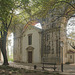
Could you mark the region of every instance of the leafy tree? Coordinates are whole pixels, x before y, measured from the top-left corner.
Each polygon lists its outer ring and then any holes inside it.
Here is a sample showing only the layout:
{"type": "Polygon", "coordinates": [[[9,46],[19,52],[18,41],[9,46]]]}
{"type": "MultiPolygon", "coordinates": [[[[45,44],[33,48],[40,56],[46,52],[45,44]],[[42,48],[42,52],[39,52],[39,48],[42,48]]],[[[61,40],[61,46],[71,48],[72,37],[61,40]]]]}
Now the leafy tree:
{"type": "Polygon", "coordinates": [[[3,65],[8,65],[8,62],[6,50],[6,42],[7,34],[9,27],[10,27],[13,15],[13,11],[15,4],[13,0],[0,0],[0,24],[1,22],[0,26],[1,38],[1,43],[2,43],[1,47],[1,51],[3,55],[4,60],[3,65]]]}
{"type": "MultiPolygon", "coordinates": [[[[13,18],[16,14],[17,8],[20,9],[18,8],[23,8],[23,5],[21,5],[25,2],[24,8],[26,11],[24,12],[28,12],[25,14],[29,13],[27,14],[31,14],[29,12],[29,8],[25,8],[28,6],[29,0],[0,0],[0,25],[1,39],[1,43],[2,43],[1,47],[1,51],[3,55],[4,60],[3,65],[9,65],[7,57],[6,48],[6,41],[9,28],[11,25],[15,23],[12,23],[13,19],[13,18]]],[[[18,20],[20,19],[14,18],[16,20],[16,19],[18,20]]],[[[19,17],[22,15],[17,16],[19,17]]],[[[20,11],[22,11],[21,9],[20,11]]],[[[22,23],[21,21],[20,23],[22,23]]],[[[17,23],[18,22],[16,22],[16,23],[17,23]]],[[[12,27],[13,27],[13,26],[12,25],[12,27]]]]}

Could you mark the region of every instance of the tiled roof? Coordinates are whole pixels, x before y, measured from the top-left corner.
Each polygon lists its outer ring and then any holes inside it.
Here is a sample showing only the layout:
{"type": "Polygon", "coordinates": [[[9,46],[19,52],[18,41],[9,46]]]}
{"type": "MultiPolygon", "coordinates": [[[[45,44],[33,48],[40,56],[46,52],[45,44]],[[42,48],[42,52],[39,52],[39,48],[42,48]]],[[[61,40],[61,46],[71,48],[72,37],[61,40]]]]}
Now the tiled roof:
{"type": "Polygon", "coordinates": [[[34,26],[39,22],[35,20],[31,20],[33,21],[29,21],[24,27],[23,31],[25,31],[26,28],[30,25],[34,26]]]}

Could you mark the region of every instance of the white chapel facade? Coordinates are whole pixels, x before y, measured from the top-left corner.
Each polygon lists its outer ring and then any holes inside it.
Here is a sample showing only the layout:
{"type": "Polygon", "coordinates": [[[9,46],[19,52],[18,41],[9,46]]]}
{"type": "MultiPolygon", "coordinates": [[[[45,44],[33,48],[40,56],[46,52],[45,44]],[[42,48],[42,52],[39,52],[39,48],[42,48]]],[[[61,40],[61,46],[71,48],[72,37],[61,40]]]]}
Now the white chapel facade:
{"type": "Polygon", "coordinates": [[[27,25],[29,24],[25,25],[24,29],[20,35],[16,35],[18,33],[17,29],[15,32],[16,32],[15,36],[14,41],[14,61],[22,62],[27,63],[41,63],[41,29],[38,28],[32,25],[27,25]]]}

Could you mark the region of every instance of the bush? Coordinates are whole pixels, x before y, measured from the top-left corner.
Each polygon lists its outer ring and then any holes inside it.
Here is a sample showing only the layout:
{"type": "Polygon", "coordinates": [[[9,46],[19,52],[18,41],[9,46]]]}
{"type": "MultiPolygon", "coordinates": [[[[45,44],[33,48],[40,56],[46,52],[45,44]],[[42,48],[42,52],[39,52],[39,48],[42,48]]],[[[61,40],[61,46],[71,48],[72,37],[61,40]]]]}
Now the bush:
{"type": "Polygon", "coordinates": [[[12,58],[8,58],[8,61],[13,61],[13,59],[12,58]]]}

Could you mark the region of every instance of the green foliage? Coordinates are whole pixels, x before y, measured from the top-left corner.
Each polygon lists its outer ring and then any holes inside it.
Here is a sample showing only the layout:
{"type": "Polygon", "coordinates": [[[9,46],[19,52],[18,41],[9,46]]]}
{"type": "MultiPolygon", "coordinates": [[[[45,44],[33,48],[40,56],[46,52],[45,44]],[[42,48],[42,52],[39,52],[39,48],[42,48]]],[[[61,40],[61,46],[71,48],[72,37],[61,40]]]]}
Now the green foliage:
{"type": "MultiPolygon", "coordinates": [[[[75,6],[74,5],[75,5],[75,3],[74,0],[37,0],[37,1],[35,1],[34,6],[35,6],[35,10],[36,10],[36,6],[38,8],[38,11],[37,14],[39,17],[46,17],[47,14],[48,14],[49,10],[51,13],[54,13],[55,12],[55,14],[59,14],[62,15],[62,12],[63,12],[63,16],[69,16],[69,15],[72,15],[73,13],[75,13],[73,10],[70,10],[70,12],[68,12],[69,9],[74,9],[75,10],[75,6]],[[62,11],[65,8],[65,10],[64,11],[62,11]],[[39,7],[40,7],[40,10],[39,7]],[[56,11],[53,11],[56,10],[56,11]],[[60,10],[62,10],[60,11],[60,10]],[[73,3],[74,2],[74,3],[73,3]],[[62,11],[62,12],[61,11],[62,11]],[[72,13],[71,13],[72,12],[72,13]]],[[[34,0],[33,0],[34,1],[34,0]]]]}
{"type": "Polygon", "coordinates": [[[13,63],[13,59],[12,58],[8,58],[8,61],[12,61],[13,63]]]}
{"type": "Polygon", "coordinates": [[[10,13],[11,15],[11,11],[12,11],[14,7],[14,3],[13,0],[0,0],[0,17],[2,21],[5,21],[9,16],[10,13]]]}
{"type": "MultiPolygon", "coordinates": [[[[30,19],[28,18],[33,18],[34,16],[39,17],[46,17],[46,15],[47,15],[49,11],[54,11],[52,10],[56,9],[56,15],[58,12],[61,16],[60,12],[61,14],[60,10],[63,10],[63,7],[67,9],[64,11],[64,15],[69,12],[67,11],[71,11],[69,13],[71,14],[75,13],[70,10],[70,7],[72,10],[72,6],[75,4],[71,3],[74,1],[72,0],[0,0],[0,20],[5,22],[6,23],[7,22],[8,24],[11,18],[11,16],[15,9],[16,11],[17,9],[21,11],[19,11],[20,13],[19,17],[21,17],[21,20],[19,21],[30,19]],[[73,13],[70,13],[71,12],[73,13]]],[[[52,14],[54,13],[52,12],[51,12],[52,14]]]]}

